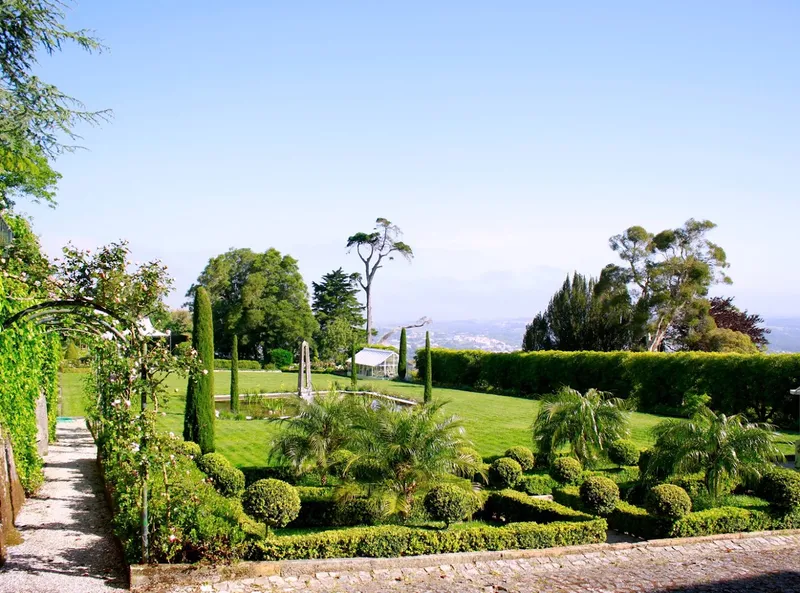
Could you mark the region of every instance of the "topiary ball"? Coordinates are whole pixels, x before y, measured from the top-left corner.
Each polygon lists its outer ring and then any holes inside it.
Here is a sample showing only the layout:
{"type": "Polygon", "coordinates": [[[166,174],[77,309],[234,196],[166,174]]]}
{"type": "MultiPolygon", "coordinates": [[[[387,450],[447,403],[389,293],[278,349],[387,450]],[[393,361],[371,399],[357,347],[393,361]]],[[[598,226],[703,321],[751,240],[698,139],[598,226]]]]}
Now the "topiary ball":
{"type": "Polygon", "coordinates": [[[619,488],[615,482],[608,478],[600,476],[590,476],[581,485],[579,491],[581,500],[586,509],[595,514],[604,516],[613,512],[620,500],[620,495],[619,488]]]}
{"type": "Polygon", "coordinates": [[[640,456],[640,452],[637,446],[632,442],[625,440],[619,440],[610,444],[607,450],[607,454],[610,461],[620,466],[633,466],[638,463],[640,456]]]}
{"type": "Polygon", "coordinates": [[[670,484],[663,484],[653,487],[649,492],[646,499],[646,507],[648,511],[654,515],[672,520],[676,520],[686,515],[691,511],[692,503],[688,493],[682,488],[676,485],[670,484]]]}
{"type": "Polygon", "coordinates": [[[782,468],[775,468],[767,472],[761,479],[759,483],[758,492],[759,496],[770,502],[772,505],[785,512],[792,512],[800,509],[800,472],[794,470],[782,468]]]}
{"type": "Polygon", "coordinates": [[[424,498],[423,504],[426,511],[433,520],[442,521],[447,525],[464,519],[471,514],[475,507],[474,498],[471,493],[453,484],[441,484],[430,489],[424,498]]]}
{"type": "Polygon", "coordinates": [[[523,471],[528,471],[534,468],[535,462],[535,458],[533,452],[528,447],[520,446],[516,446],[509,449],[505,452],[505,457],[511,458],[519,463],[523,471]]]}
{"type": "Polygon", "coordinates": [[[582,467],[579,461],[570,457],[559,457],[553,461],[550,471],[552,477],[558,482],[564,484],[576,483],[580,479],[582,472],[582,467]]]}
{"type": "Polygon", "coordinates": [[[269,527],[283,527],[295,519],[299,514],[301,503],[297,490],[288,483],[273,479],[264,479],[256,482],[246,489],[242,498],[242,506],[245,512],[255,519],[264,523],[269,527]]]}
{"type": "Polygon", "coordinates": [[[492,486],[496,488],[512,488],[518,481],[522,475],[522,468],[518,462],[508,457],[503,457],[494,461],[489,468],[489,481],[492,486]]]}
{"type": "Polygon", "coordinates": [[[199,445],[197,443],[190,441],[179,441],[175,443],[175,449],[176,453],[183,455],[196,460],[202,456],[202,452],[199,445]]]}
{"type": "Polygon", "coordinates": [[[196,463],[199,469],[210,478],[216,490],[225,497],[235,497],[240,495],[245,487],[245,476],[240,470],[232,466],[228,460],[221,454],[217,453],[209,453],[200,457],[196,458],[196,463]]]}

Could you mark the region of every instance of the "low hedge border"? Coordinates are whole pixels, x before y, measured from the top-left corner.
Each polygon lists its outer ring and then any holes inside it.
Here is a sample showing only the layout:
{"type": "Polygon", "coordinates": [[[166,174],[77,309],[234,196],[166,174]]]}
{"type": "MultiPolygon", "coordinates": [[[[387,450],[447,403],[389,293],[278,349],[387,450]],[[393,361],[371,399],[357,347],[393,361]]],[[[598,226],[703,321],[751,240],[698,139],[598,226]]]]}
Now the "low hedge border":
{"type": "Polygon", "coordinates": [[[505,521],[509,523],[520,522],[530,522],[547,523],[563,521],[590,521],[596,519],[591,515],[550,500],[538,499],[514,490],[505,490],[497,492],[491,492],[484,506],[483,515],[488,519],[505,521]]]}
{"type": "Polygon", "coordinates": [[[577,522],[559,522],[547,524],[529,523],[514,523],[500,527],[484,526],[451,530],[419,529],[393,525],[387,525],[326,531],[313,534],[271,537],[252,542],[245,553],[245,559],[258,561],[265,560],[351,558],[358,557],[377,558],[464,552],[527,549],[535,549],[605,542],[607,525],[605,519],[591,519],[577,522]]]}
{"type": "MultiPolygon", "coordinates": [[[[262,370],[262,365],[259,361],[247,360],[238,360],[238,370],[262,370]]],[[[214,368],[218,370],[231,370],[231,359],[215,359],[214,364],[214,368]]]]}

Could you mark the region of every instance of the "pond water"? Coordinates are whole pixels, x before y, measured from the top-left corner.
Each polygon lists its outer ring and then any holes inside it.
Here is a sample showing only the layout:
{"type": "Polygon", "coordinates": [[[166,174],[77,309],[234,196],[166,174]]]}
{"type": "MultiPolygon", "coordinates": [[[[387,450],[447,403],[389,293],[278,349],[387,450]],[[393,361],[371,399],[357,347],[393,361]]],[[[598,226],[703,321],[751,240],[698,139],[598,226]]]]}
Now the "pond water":
{"type": "MultiPolygon", "coordinates": [[[[239,409],[241,414],[252,419],[257,419],[278,418],[286,416],[295,416],[298,412],[300,403],[297,396],[283,397],[264,397],[241,395],[240,400],[239,409]]],[[[215,406],[216,410],[221,414],[224,412],[230,413],[230,401],[216,401],[215,406]]]]}

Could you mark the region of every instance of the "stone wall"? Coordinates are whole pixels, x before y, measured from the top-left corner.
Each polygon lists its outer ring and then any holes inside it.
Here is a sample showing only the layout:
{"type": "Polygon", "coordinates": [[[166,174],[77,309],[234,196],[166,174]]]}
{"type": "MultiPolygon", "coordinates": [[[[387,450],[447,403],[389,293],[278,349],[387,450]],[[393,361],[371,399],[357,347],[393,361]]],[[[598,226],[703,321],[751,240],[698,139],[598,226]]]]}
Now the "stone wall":
{"type": "Polygon", "coordinates": [[[15,465],[13,451],[10,439],[0,426],[0,567],[6,560],[6,547],[10,535],[14,533],[14,522],[25,500],[23,491],[15,465]]]}

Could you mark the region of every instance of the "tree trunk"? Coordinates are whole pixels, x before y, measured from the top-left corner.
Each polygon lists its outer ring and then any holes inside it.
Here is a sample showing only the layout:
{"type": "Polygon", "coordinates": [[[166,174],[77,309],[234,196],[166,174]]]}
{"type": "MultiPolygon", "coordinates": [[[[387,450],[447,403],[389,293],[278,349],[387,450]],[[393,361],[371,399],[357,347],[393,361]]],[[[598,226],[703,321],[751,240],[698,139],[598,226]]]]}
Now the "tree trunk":
{"type": "Polygon", "coordinates": [[[371,344],[372,330],[372,314],[371,291],[371,283],[368,283],[365,289],[366,297],[366,312],[367,316],[366,327],[366,343],[367,345],[371,344]]]}

